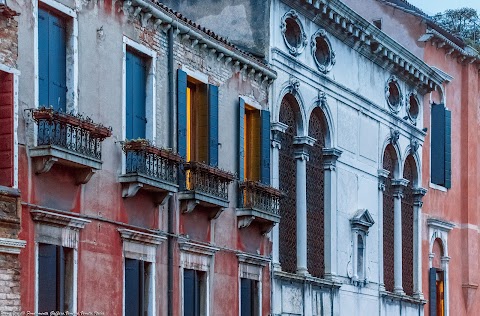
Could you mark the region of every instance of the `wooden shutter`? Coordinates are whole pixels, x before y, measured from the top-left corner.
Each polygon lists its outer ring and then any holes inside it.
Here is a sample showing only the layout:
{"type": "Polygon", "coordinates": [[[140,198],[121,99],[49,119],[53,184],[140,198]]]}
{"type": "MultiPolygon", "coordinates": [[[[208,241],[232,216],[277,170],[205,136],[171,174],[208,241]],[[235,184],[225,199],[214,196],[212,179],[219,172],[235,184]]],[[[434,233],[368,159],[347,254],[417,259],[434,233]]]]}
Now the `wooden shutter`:
{"type": "Polygon", "coordinates": [[[49,14],[48,35],[49,39],[48,60],[49,60],[48,69],[49,84],[48,87],[49,91],[48,102],[56,110],[66,111],[66,95],[67,91],[66,84],[66,24],[63,19],[55,15],[49,14]]]}
{"type": "Polygon", "coordinates": [[[140,306],[141,302],[140,291],[141,284],[140,283],[140,261],[126,258],[125,261],[125,287],[124,291],[125,301],[125,315],[130,315],[134,316],[141,315],[140,306]]]}
{"type": "Polygon", "coordinates": [[[65,312],[65,282],[66,258],[64,248],[60,246],[56,246],[57,256],[57,261],[56,259],[57,267],[57,306],[56,311],[65,312]]]}
{"type": "Polygon", "coordinates": [[[187,98],[186,94],[187,88],[187,73],[178,68],[177,77],[177,129],[178,127],[177,135],[177,139],[178,153],[184,158],[186,158],[186,150],[187,143],[186,139],[187,131],[187,98]]]}
{"type": "Polygon", "coordinates": [[[218,87],[213,85],[209,85],[208,92],[208,101],[209,109],[208,107],[209,119],[208,125],[209,131],[209,141],[208,158],[210,166],[218,166],[218,145],[219,141],[218,136],[218,100],[218,87]]]}
{"type": "Polygon", "coordinates": [[[261,157],[260,176],[261,182],[267,185],[270,185],[270,111],[261,110],[261,144],[260,149],[261,153],[261,157]]]}
{"type": "Polygon", "coordinates": [[[240,98],[239,97],[239,102],[238,133],[238,172],[239,180],[242,181],[244,180],[244,175],[245,169],[244,171],[245,155],[245,147],[244,149],[245,141],[244,137],[245,129],[244,123],[245,115],[245,103],[244,99],[240,98]]]}
{"type": "Polygon", "coordinates": [[[46,11],[39,8],[38,11],[38,52],[39,74],[39,106],[46,106],[50,105],[49,102],[49,15],[46,11]]]}
{"type": "Polygon", "coordinates": [[[430,268],[429,273],[429,311],[431,316],[436,316],[437,314],[437,303],[436,282],[436,276],[437,272],[436,268],[430,268]]]}
{"type": "Polygon", "coordinates": [[[445,131],[445,109],[443,104],[433,104],[431,112],[431,129],[432,127],[431,136],[431,182],[440,185],[445,185],[445,138],[446,140],[445,131]]]}
{"type": "Polygon", "coordinates": [[[255,281],[253,280],[248,279],[244,278],[241,278],[241,316],[254,316],[255,314],[255,303],[254,305],[255,299],[254,300],[255,291],[254,289],[255,285],[255,281]]]}
{"type": "Polygon", "coordinates": [[[126,138],[129,139],[145,138],[146,120],[145,99],[146,101],[146,65],[145,60],[131,52],[127,51],[126,56],[126,138]]]}
{"type": "Polygon", "coordinates": [[[201,298],[200,287],[200,272],[194,270],[188,269],[184,269],[184,299],[183,304],[184,316],[200,316],[200,302],[201,298]]]}
{"type": "Polygon", "coordinates": [[[445,109],[445,154],[444,152],[445,165],[444,169],[445,175],[445,181],[444,185],[447,189],[451,188],[451,111],[445,109]]]}
{"type": "Polygon", "coordinates": [[[13,155],[14,157],[14,125],[13,127],[14,119],[14,105],[13,82],[13,76],[12,74],[0,71],[0,185],[9,186],[13,186],[13,180],[14,172],[13,168],[14,162],[13,155]]]}
{"type": "Polygon", "coordinates": [[[48,312],[57,310],[57,300],[58,294],[57,281],[57,246],[53,245],[40,243],[38,246],[38,312],[48,312]]]}

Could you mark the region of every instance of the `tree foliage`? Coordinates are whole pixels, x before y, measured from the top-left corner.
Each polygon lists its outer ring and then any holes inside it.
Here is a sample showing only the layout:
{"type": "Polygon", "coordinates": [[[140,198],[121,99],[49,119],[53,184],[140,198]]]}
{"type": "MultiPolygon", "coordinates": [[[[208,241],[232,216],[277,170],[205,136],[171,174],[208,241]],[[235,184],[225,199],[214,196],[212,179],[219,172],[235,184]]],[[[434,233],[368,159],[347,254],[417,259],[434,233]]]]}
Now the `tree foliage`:
{"type": "Polygon", "coordinates": [[[475,49],[480,50],[480,18],[476,9],[464,7],[466,8],[452,9],[447,10],[442,13],[438,13],[431,18],[439,25],[454,35],[464,40],[469,45],[474,47],[475,49]]]}

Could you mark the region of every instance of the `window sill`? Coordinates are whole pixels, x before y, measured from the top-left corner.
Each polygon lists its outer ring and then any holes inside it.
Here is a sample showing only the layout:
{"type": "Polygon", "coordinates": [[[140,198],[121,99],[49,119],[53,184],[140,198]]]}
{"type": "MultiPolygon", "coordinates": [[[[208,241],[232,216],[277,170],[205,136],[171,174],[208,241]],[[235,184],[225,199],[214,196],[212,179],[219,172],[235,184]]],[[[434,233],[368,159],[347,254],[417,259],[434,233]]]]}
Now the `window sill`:
{"type": "Polygon", "coordinates": [[[385,299],[389,299],[393,301],[399,301],[408,302],[413,304],[424,305],[427,303],[427,300],[419,298],[412,297],[404,294],[403,295],[390,292],[386,291],[380,291],[380,296],[385,299]]]}
{"type": "Polygon", "coordinates": [[[341,287],[342,283],[341,282],[325,279],[314,277],[310,275],[304,275],[291,273],[280,271],[274,271],[274,275],[276,278],[288,281],[293,281],[309,283],[315,285],[322,287],[335,288],[337,289],[341,287]]]}
{"type": "Polygon", "coordinates": [[[430,188],[444,192],[446,192],[449,190],[446,187],[432,183],[430,181],[429,186],[430,188]]]}

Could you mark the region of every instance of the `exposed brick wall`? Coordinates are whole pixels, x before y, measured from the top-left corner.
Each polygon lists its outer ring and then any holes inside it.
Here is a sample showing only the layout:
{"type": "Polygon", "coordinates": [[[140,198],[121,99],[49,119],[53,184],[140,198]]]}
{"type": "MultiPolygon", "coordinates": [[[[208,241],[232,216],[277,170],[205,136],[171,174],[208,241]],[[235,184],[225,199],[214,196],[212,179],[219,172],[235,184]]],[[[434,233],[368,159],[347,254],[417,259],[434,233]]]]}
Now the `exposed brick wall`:
{"type": "Polygon", "coordinates": [[[15,67],[18,54],[18,22],[12,18],[9,19],[5,17],[0,15],[0,63],[4,64],[11,67],[15,67]]]}
{"type": "Polygon", "coordinates": [[[20,276],[18,255],[0,253],[0,314],[3,314],[3,312],[8,312],[7,315],[11,314],[11,312],[20,312],[20,288],[19,284],[20,276]]]}
{"type": "Polygon", "coordinates": [[[13,86],[13,75],[11,74],[0,71],[0,145],[0,185],[7,186],[13,186],[13,145],[14,140],[13,135],[13,115],[14,111],[13,86]]]}

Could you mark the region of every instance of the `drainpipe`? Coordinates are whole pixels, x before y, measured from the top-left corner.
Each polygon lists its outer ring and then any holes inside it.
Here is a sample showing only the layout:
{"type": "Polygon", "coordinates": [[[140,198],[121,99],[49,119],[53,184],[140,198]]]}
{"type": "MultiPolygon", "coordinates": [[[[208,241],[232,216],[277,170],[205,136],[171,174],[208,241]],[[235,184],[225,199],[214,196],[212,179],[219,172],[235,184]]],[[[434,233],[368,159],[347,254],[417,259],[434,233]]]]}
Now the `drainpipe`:
{"type": "MultiPolygon", "coordinates": [[[[175,116],[176,112],[174,96],[174,72],[173,49],[173,43],[174,39],[172,26],[168,30],[168,92],[169,118],[170,126],[168,143],[169,147],[173,149],[174,145],[176,125],[176,121],[175,116]]],[[[173,223],[175,208],[176,206],[175,199],[171,197],[168,204],[168,246],[167,281],[167,304],[168,316],[173,316],[173,243],[174,227],[173,223]]]]}

